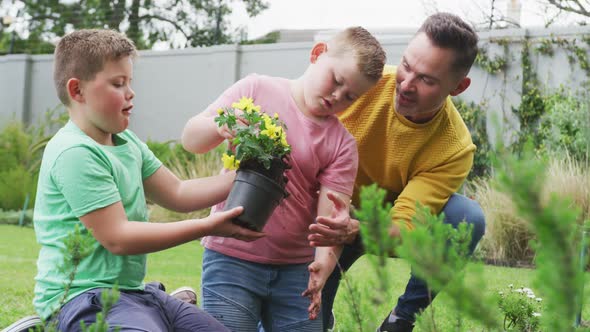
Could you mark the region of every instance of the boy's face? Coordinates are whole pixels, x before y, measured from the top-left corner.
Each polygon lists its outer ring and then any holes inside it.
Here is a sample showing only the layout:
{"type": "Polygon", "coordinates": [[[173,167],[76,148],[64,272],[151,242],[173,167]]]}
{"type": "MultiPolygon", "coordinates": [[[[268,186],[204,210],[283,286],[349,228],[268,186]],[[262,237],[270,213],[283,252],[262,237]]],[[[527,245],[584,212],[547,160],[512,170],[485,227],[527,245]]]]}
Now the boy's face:
{"type": "Polygon", "coordinates": [[[315,53],[316,47],[312,53],[311,64],[306,74],[303,85],[303,90],[305,106],[307,110],[312,116],[323,117],[343,111],[348,107],[359,97],[371,88],[374,84],[359,71],[356,58],[350,53],[344,53],[341,55],[333,56],[325,51],[325,49],[315,53]]]}
{"type": "Polygon", "coordinates": [[[447,96],[460,94],[469,84],[469,79],[456,73],[451,69],[455,58],[454,50],[440,48],[432,44],[426,34],[420,33],[411,40],[402,57],[401,62],[397,68],[396,80],[395,107],[397,112],[416,122],[426,121],[433,117],[442,106],[447,96]]]}
{"type": "Polygon", "coordinates": [[[106,62],[102,71],[98,72],[93,80],[89,81],[83,81],[80,83],[83,100],[83,117],[86,127],[98,134],[103,134],[107,136],[125,131],[129,124],[129,119],[133,105],[132,100],[135,94],[131,87],[131,82],[133,74],[133,65],[131,57],[125,56],[120,59],[106,62]]]}

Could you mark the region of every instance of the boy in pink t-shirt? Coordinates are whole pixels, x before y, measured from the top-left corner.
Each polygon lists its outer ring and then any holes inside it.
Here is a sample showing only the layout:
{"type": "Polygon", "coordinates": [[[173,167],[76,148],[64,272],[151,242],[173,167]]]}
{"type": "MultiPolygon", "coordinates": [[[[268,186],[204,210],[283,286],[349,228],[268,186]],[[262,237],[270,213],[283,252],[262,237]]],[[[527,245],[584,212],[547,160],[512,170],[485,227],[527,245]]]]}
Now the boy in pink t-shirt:
{"type": "MultiPolygon", "coordinates": [[[[286,174],[289,180],[286,189],[290,194],[275,210],[264,229],[266,237],[250,243],[212,236],[204,237],[203,244],[206,248],[203,259],[202,289],[204,309],[233,331],[256,331],[259,321],[267,331],[299,329],[307,331],[322,331],[322,322],[318,319],[323,285],[334,268],[341,251],[341,247],[310,247],[307,239],[309,226],[319,216],[331,215],[347,222],[349,203],[357,171],[358,157],[355,141],[334,115],[348,107],[380,79],[385,61],[385,53],[376,39],[362,27],[354,27],[342,31],[327,43],[318,43],[312,48],[309,67],[301,77],[295,80],[252,74],[234,84],[203,112],[189,120],[182,134],[183,146],[191,152],[204,153],[220,144],[230,134],[223,128],[218,128],[214,120],[217,109],[228,106],[243,97],[250,97],[262,110],[271,114],[277,113],[287,127],[287,140],[291,147],[291,168],[286,174]]],[[[223,209],[221,204],[214,207],[214,212],[223,209]]]]}

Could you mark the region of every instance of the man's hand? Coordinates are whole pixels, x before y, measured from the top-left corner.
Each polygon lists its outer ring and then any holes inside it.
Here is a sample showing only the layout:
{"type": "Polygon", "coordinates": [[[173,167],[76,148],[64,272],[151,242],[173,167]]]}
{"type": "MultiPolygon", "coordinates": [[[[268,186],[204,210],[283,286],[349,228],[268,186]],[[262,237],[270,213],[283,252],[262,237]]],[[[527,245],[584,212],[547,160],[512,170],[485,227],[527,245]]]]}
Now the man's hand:
{"type": "Polygon", "coordinates": [[[317,318],[319,314],[321,306],[321,292],[324,286],[326,281],[330,274],[327,270],[323,265],[323,264],[317,261],[313,261],[308,267],[308,271],[310,272],[308,287],[302,294],[302,296],[309,297],[310,301],[310,304],[308,308],[309,319],[313,320],[317,318]]]}
{"type": "Polygon", "coordinates": [[[241,214],[244,209],[241,207],[237,207],[227,211],[219,212],[202,219],[202,221],[208,223],[210,227],[209,235],[225,237],[229,237],[248,242],[253,241],[265,236],[267,235],[260,232],[256,232],[234,224],[231,220],[241,214]]]}
{"type": "Polygon", "coordinates": [[[311,246],[315,247],[326,246],[333,246],[353,243],[359,233],[359,220],[351,219],[349,215],[348,206],[342,198],[332,192],[328,192],[327,196],[333,203],[333,207],[330,216],[317,216],[316,223],[308,226],[311,233],[308,237],[311,246]]]}

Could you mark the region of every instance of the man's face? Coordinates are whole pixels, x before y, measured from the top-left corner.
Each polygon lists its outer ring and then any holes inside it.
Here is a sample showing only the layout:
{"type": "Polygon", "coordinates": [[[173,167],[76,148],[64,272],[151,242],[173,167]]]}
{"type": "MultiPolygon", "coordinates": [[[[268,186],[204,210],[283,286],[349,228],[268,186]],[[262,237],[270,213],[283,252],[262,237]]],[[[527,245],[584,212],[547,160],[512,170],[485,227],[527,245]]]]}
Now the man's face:
{"type": "Polygon", "coordinates": [[[402,57],[401,62],[397,69],[396,80],[397,84],[396,88],[395,103],[396,111],[410,120],[419,123],[429,121],[440,109],[448,95],[455,95],[463,91],[469,84],[463,85],[464,81],[469,79],[453,71],[452,66],[455,59],[454,51],[450,49],[439,48],[432,43],[425,33],[420,33],[411,40],[402,57]]]}

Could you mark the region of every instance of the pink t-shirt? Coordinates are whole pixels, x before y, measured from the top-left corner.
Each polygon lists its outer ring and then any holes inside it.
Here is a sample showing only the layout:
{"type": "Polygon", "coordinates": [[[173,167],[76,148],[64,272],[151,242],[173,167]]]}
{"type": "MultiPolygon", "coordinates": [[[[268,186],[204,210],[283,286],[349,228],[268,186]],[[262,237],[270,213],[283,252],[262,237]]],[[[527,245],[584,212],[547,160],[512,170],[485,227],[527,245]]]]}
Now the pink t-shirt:
{"type": "MultiPolygon", "coordinates": [[[[268,264],[293,264],[311,262],[314,256],[314,249],[310,247],[307,238],[309,233],[308,227],[317,217],[318,191],[321,185],[335,191],[351,195],[358,166],[358,154],[355,140],[334,115],[321,123],[314,122],[301,113],[292,97],[290,89],[290,81],[286,79],[253,74],[237,82],[227,90],[204,111],[212,115],[221,107],[227,107],[244,96],[253,98],[255,105],[260,105],[262,111],[272,116],[276,112],[287,127],[287,140],[291,147],[291,168],[286,174],[289,180],[286,189],[290,194],[274,211],[264,229],[267,237],[251,242],[245,242],[229,238],[209,236],[204,238],[202,242],[206,248],[234,257],[253,262],[268,264]]],[[[223,202],[214,207],[212,211],[223,210],[223,202]]]]}

